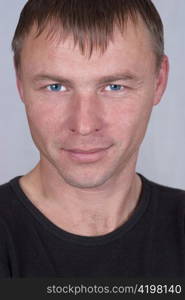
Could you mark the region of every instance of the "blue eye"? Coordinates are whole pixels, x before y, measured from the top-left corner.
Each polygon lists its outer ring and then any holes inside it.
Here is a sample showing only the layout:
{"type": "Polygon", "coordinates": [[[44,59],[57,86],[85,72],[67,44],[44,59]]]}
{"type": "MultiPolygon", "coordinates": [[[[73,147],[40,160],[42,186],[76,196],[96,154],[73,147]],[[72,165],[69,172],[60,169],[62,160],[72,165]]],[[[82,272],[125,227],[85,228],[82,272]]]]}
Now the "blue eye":
{"type": "Polygon", "coordinates": [[[107,86],[106,89],[106,90],[111,91],[120,91],[124,89],[125,88],[121,85],[115,84],[111,84],[107,86]]]}
{"type": "Polygon", "coordinates": [[[47,87],[49,91],[56,92],[65,91],[66,90],[64,86],[60,84],[52,84],[47,87]]]}

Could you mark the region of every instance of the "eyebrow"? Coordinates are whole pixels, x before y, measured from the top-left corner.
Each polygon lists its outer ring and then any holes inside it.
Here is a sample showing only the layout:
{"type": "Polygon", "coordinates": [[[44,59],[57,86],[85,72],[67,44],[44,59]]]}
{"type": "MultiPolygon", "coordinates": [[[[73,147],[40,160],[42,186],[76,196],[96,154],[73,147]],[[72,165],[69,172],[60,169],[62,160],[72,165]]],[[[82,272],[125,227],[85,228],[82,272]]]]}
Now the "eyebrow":
{"type": "MultiPolygon", "coordinates": [[[[124,73],[118,73],[111,75],[103,76],[96,80],[97,83],[103,84],[115,81],[119,81],[121,80],[128,81],[139,82],[142,80],[137,75],[130,72],[126,72],[124,73]]],[[[33,82],[42,81],[51,80],[49,81],[64,83],[69,85],[74,81],[64,78],[64,77],[52,74],[38,74],[33,77],[33,82]]]]}
{"type": "Polygon", "coordinates": [[[45,81],[48,80],[56,82],[60,82],[68,84],[72,83],[71,82],[70,80],[63,78],[65,77],[49,74],[38,74],[33,77],[33,82],[41,81],[45,81]]]}
{"type": "Polygon", "coordinates": [[[111,75],[101,77],[99,81],[98,79],[98,82],[103,83],[107,83],[113,81],[117,81],[121,80],[128,81],[136,81],[136,82],[140,81],[140,78],[135,74],[133,74],[129,72],[125,73],[119,73],[111,75]]]}

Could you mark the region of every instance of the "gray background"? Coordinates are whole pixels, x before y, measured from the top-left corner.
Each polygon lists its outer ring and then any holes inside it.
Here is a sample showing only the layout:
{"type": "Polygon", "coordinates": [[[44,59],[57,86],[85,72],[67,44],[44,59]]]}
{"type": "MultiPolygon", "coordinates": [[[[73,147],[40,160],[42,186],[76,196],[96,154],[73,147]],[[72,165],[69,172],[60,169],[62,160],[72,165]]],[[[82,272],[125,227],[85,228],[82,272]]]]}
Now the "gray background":
{"type": "MultiPolygon", "coordinates": [[[[141,147],[137,170],[149,179],[163,184],[185,189],[185,139],[184,135],[185,123],[185,83],[184,78],[185,56],[185,33],[184,28],[185,0],[153,0],[154,3],[158,9],[163,21],[165,29],[165,45],[166,52],[169,57],[171,67],[168,86],[162,101],[158,106],[155,106],[153,112],[145,139],[141,147]]],[[[39,154],[32,142],[29,131],[23,105],[19,98],[16,88],[10,44],[18,19],[21,10],[26,1],[24,0],[0,0],[0,92],[1,90],[0,107],[0,184],[5,182],[18,175],[22,175],[29,171],[37,162],[39,158],[39,154]]]]}

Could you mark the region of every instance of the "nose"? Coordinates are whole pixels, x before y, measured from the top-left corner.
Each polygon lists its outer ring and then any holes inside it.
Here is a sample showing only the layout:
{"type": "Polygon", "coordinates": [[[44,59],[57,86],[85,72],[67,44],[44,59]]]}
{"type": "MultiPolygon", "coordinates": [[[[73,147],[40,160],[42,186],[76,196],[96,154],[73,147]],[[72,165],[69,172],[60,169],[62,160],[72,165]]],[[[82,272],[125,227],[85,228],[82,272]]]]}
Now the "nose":
{"type": "Polygon", "coordinates": [[[103,106],[100,99],[95,95],[87,95],[89,94],[81,95],[83,94],[76,96],[74,100],[73,98],[73,103],[70,114],[70,119],[68,128],[69,128],[71,132],[76,133],[83,136],[89,135],[102,130],[104,126],[103,115],[104,117],[103,106]]]}

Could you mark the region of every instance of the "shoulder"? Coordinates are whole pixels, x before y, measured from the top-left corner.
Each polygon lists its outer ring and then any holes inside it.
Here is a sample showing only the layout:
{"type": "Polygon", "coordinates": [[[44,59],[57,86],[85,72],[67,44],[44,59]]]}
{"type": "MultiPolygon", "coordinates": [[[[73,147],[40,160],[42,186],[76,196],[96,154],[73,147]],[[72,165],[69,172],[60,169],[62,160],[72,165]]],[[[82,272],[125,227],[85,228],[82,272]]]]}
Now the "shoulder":
{"type": "Polygon", "coordinates": [[[178,199],[183,201],[184,203],[185,199],[185,190],[178,188],[167,186],[153,181],[149,180],[144,177],[143,177],[146,184],[150,186],[152,190],[157,192],[160,196],[173,201],[178,199]]]}
{"type": "Polygon", "coordinates": [[[6,203],[9,202],[12,197],[14,197],[14,192],[12,188],[12,183],[14,183],[18,181],[18,177],[11,179],[10,181],[0,185],[0,207],[6,203]]]}
{"type": "Polygon", "coordinates": [[[13,179],[10,181],[0,185],[0,197],[2,197],[6,195],[8,192],[9,194],[10,186],[10,182],[13,180],[15,179],[13,179]]]}
{"type": "Polygon", "coordinates": [[[15,198],[15,196],[11,187],[11,181],[4,184],[0,185],[0,236],[1,242],[7,234],[8,228],[7,224],[13,222],[13,202],[15,198]]]}
{"type": "Polygon", "coordinates": [[[12,196],[19,185],[19,179],[23,176],[17,176],[13,178],[7,182],[3,184],[0,184],[0,202],[3,198],[7,198],[6,197],[11,195],[12,196]]]}
{"type": "Polygon", "coordinates": [[[13,195],[10,182],[6,182],[8,183],[5,183],[1,185],[0,186],[0,210],[10,202],[10,201],[13,196],[13,195]]]}
{"type": "Polygon", "coordinates": [[[15,199],[15,195],[12,188],[11,189],[11,184],[12,183],[8,182],[7,183],[0,185],[0,278],[7,278],[11,277],[11,272],[9,268],[11,260],[12,261],[13,258],[15,262],[14,248],[14,244],[13,240],[16,235],[14,230],[16,227],[16,218],[15,207],[14,203],[16,202],[15,199]]]}
{"type": "Polygon", "coordinates": [[[159,214],[160,212],[164,215],[170,215],[168,214],[184,217],[185,220],[185,190],[178,188],[167,186],[150,180],[141,175],[144,186],[150,191],[151,198],[152,200],[156,205],[159,214]]]}
{"type": "Polygon", "coordinates": [[[15,209],[18,204],[16,191],[16,187],[18,184],[19,176],[12,179],[8,182],[1,185],[0,186],[0,217],[1,221],[2,219],[4,220],[9,217],[11,217],[14,215],[15,209]]]}

